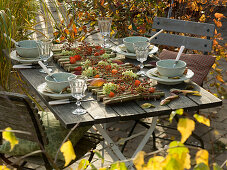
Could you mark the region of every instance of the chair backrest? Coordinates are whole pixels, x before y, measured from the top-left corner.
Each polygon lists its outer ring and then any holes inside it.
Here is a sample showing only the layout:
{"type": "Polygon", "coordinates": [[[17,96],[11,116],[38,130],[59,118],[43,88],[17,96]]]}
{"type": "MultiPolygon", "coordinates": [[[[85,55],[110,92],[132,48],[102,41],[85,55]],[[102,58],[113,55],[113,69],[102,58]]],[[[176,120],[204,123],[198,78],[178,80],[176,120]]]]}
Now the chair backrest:
{"type": "MultiPolygon", "coordinates": [[[[180,46],[184,45],[186,49],[192,50],[196,50],[204,52],[206,54],[212,50],[212,45],[213,41],[210,38],[214,36],[215,26],[214,24],[201,23],[174,19],[159,17],[155,17],[153,21],[152,29],[163,29],[169,33],[162,33],[152,40],[150,41],[154,44],[164,45],[176,47],[180,47],[180,46]],[[180,34],[174,34],[177,33],[184,33],[184,35],[180,34]],[[205,36],[205,39],[201,38],[205,36]],[[197,37],[200,36],[199,38],[197,37]]],[[[151,35],[155,34],[157,32],[151,32],[151,35]]]]}
{"type": "Polygon", "coordinates": [[[0,91],[0,129],[2,130],[8,127],[10,127],[14,130],[18,130],[25,131],[31,133],[31,135],[19,133],[15,133],[16,136],[22,139],[30,140],[31,141],[38,142],[43,145],[49,144],[48,143],[48,142],[44,127],[41,120],[37,109],[34,104],[27,96],[16,93],[7,92],[3,91],[0,91]]]}

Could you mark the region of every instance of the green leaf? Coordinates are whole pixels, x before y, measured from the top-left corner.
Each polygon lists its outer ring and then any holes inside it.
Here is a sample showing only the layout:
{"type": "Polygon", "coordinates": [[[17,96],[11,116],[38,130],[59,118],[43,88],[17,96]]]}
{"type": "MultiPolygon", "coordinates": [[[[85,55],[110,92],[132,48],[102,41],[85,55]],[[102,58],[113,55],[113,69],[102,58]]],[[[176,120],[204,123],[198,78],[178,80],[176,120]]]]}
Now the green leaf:
{"type": "Polygon", "coordinates": [[[127,170],[127,168],[124,162],[117,162],[113,164],[112,163],[110,170],[127,170]]]}
{"type": "Polygon", "coordinates": [[[192,169],[195,170],[210,170],[210,169],[206,164],[202,163],[198,164],[192,169]]]}
{"type": "Polygon", "coordinates": [[[213,170],[224,170],[216,163],[214,163],[213,166],[213,170]]]}
{"type": "Polygon", "coordinates": [[[100,153],[100,152],[96,150],[92,151],[98,156],[99,159],[100,157],[102,164],[104,163],[104,159],[100,153]]]}
{"type": "Polygon", "coordinates": [[[90,170],[99,170],[93,165],[95,164],[90,163],[90,165],[92,169],[90,170]]]}
{"type": "Polygon", "coordinates": [[[153,104],[149,103],[145,103],[140,106],[145,109],[152,107],[155,107],[153,104]]]}
{"type": "Polygon", "coordinates": [[[201,115],[195,114],[192,116],[200,123],[202,123],[209,127],[210,125],[210,120],[207,118],[201,115]]]}
{"type": "Polygon", "coordinates": [[[169,145],[169,149],[166,151],[170,154],[175,154],[182,155],[182,153],[189,153],[189,149],[186,147],[185,146],[185,145],[178,141],[172,141],[169,145]]]}
{"type": "Polygon", "coordinates": [[[183,169],[180,163],[174,158],[170,156],[167,156],[166,160],[165,161],[165,167],[164,165],[163,170],[183,170],[183,169]]]}
{"type": "Polygon", "coordinates": [[[77,170],[85,170],[89,164],[89,161],[85,159],[82,159],[79,164],[77,170]]]}
{"type": "Polygon", "coordinates": [[[172,123],[172,121],[176,114],[181,115],[183,114],[184,110],[182,109],[178,109],[176,110],[171,112],[169,119],[170,123],[172,123]]]}
{"type": "Polygon", "coordinates": [[[15,145],[19,143],[19,142],[16,138],[15,134],[12,132],[8,132],[13,129],[9,128],[11,127],[7,127],[5,130],[7,131],[3,131],[2,134],[3,139],[5,139],[5,140],[10,142],[11,149],[9,150],[12,151],[15,145]]]}

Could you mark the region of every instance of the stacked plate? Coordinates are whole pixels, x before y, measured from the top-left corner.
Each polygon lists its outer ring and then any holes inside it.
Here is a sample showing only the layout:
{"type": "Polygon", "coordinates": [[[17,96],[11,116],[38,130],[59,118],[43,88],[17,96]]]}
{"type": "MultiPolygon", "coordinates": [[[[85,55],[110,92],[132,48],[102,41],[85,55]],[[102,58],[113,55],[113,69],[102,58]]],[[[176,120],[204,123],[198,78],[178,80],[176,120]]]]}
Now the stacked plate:
{"type": "MultiPolygon", "coordinates": [[[[10,58],[13,60],[18,62],[22,64],[36,64],[39,62],[37,61],[41,61],[44,60],[40,57],[32,58],[28,58],[22,57],[17,54],[16,50],[13,50],[10,54],[10,58]]],[[[53,53],[51,51],[51,55],[46,59],[48,60],[52,57],[53,53]]]]}
{"type": "Polygon", "coordinates": [[[152,79],[157,80],[158,83],[168,85],[174,85],[179,84],[185,81],[186,80],[188,80],[193,77],[194,73],[192,70],[188,69],[187,68],[187,73],[181,76],[177,77],[168,77],[162,76],[158,73],[157,68],[154,68],[147,71],[147,76],[152,79]]]}
{"type": "MultiPolygon", "coordinates": [[[[118,53],[126,56],[127,58],[136,59],[136,55],[135,53],[131,53],[127,52],[126,48],[124,44],[120,44],[122,45],[118,45],[117,48],[116,46],[114,50],[118,53]]],[[[158,47],[154,46],[155,45],[150,45],[149,49],[150,49],[149,53],[147,54],[150,55],[156,53],[158,51],[158,47]]]]}

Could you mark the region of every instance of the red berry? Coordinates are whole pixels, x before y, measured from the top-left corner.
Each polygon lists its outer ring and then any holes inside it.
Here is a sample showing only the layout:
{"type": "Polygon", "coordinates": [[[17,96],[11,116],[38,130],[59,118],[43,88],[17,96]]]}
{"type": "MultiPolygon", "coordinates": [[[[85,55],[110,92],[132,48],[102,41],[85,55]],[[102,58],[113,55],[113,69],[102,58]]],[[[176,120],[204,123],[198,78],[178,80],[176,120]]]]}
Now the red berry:
{"type": "Polygon", "coordinates": [[[94,55],[95,56],[99,56],[101,54],[99,52],[95,52],[94,55]]]}
{"type": "Polygon", "coordinates": [[[116,74],[118,71],[116,69],[112,69],[112,74],[116,74]]]}
{"type": "Polygon", "coordinates": [[[150,87],[149,90],[150,93],[154,93],[155,92],[155,88],[154,87],[150,87]]]}
{"type": "Polygon", "coordinates": [[[75,68],[74,67],[74,71],[81,71],[83,69],[81,68],[83,67],[79,66],[75,68]]]}
{"type": "Polygon", "coordinates": [[[115,96],[114,92],[110,92],[109,95],[109,97],[114,97],[115,96]]]}
{"type": "Polygon", "coordinates": [[[99,51],[100,55],[104,54],[105,52],[105,50],[103,49],[99,51]]]}
{"type": "Polygon", "coordinates": [[[139,86],[141,83],[139,80],[135,80],[135,86],[139,86]]]}
{"type": "Polygon", "coordinates": [[[74,74],[77,75],[81,75],[82,73],[82,71],[75,71],[74,74]]]}
{"type": "Polygon", "coordinates": [[[101,49],[103,47],[99,46],[95,46],[95,49],[101,49]]]}
{"type": "Polygon", "coordinates": [[[72,57],[69,57],[70,61],[70,64],[75,64],[76,62],[76,58],[72,57]]]}

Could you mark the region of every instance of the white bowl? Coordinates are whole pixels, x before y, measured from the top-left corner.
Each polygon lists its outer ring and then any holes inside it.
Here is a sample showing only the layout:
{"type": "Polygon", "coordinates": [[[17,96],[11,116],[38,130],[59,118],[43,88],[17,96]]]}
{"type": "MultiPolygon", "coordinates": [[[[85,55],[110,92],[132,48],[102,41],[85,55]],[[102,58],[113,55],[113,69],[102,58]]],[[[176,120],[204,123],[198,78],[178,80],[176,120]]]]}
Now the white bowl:
{"type": "Polygon", "coordinates": [[[60,73],[55,73],[51,76],[54,76],[57,81],[57,82],[52,79],[53,78],[48,75],[45,78],[45,80],[47,84],[48,88],[54,92],[59,93],[65,88],[70,86],[69,84],[68,77],[75,76],[76,78],[76,75],[71,73],[63,72],[58,72],[60,73]]]}
{"type": "Polygon", "coordinates": [[[39,55],[38,42],[34,40],[22,40],[24,41],[19,41],[18,44],[19,46],[16,45],[16,50],[19,55],[20,56],[26,58],[37,58],[39,55]]]}
{"type": "Polygon", "coordinates": [[[186,66],[186,62],[185,62],[181,60],[179,60],[175,67],[173,67],[175,60],[173,59],[170,59],[166,60],[161,60],[156,62],[156,64],[158,71],[162,76],[171,77],[182,76],[185,70],[186,66]]]}
{"type": "Polygon", "coordinates": [[[123,39],[123,42],[128,52],[133,53],[135,53],[134,46],[133,48],[133,43],[140,41],[144,41],[142,42],[147,41],[149,41],[149,39],[145,37],[137,36],[130,36],[132,37],[127,37],[123,39]]]}

